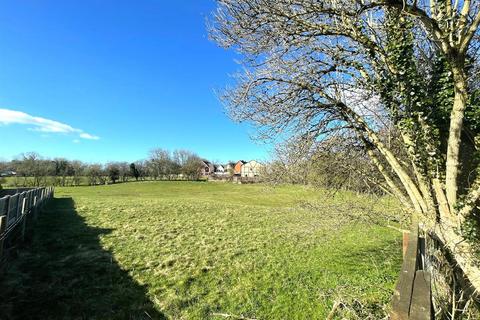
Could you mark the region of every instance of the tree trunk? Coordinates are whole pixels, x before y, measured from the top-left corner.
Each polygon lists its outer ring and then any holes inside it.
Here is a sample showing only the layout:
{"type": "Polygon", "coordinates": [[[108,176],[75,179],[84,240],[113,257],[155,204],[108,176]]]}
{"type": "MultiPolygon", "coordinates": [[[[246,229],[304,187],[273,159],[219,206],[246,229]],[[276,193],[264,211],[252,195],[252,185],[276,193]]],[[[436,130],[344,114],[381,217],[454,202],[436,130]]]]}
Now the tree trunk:
{"type": "Polygon", "coordinates": [[[387,171],[375,155],[373,151],[369,148],[368,150],[367,148],[367,153],[372,161],[384,178],[395,197],[397,197],[401,203],[410,209],[414,209],[413,208],[410,202],[409,203],[401,190],[395,183],[391,177],[389,175],[387,171]]]}
{"type": "Polygon", "coordinates": [[[469,242],[455,232],[456,222],[448,219],[443,219],[443,221],[434,228],[433,233],[452,254],[456,263],[470,283],[472,287],[467,288],[470,294],[472,294],[478,298],[480,287],[480,270],[477,265],[475,260],[472,256],[473,249],[469,243],[469,242]]]}
{"type": "Polygon", "coordinates": [[[425,200],[422,196],[421,193],[414,182],[395,156],[381,141],[374,131],[370,129],[362,117],[345,105],[343,105],[343,111],[345,114],[345,120],[353,124],[358,128],[354,130],[359,130],[363,131],[365,135],[385,159],[399,178],[411,201],[415,210],[422,213],[428,213],[428,207],[425,200]]]}
{"type": "MultiPolygon", "coordinates": [[[[423,174],[420,170],[415,162],[415,153],[414,143],[410,135],[404,132],[400,133],[407,150],[407,154],[411,157],[410,158],[412,169],[417,179],[417,182],[419,187],[428,209],[428,212],[432,212],[434,209],[434,205],[432,193],[432,189],[427,177],[423,175],[423,174]]],[[[426,170],[425,168],[421,168],[425,170],[421,170],[425,172],[426,170]]]]}
{"type": "Polygon", "coordinates": [[[460,170],[460,156],[461,134],[463,126],[464,114],[467,103],[467,82],[463,64],[458,63],[452,67],[454,82],[454,101],[451,116],[448,143],[446,167],[446,178],[445,182],[446,194],[449,204],[451,212],[454,212],[454,206],[457,200],[458,192],[458,178],[460,170]]]}

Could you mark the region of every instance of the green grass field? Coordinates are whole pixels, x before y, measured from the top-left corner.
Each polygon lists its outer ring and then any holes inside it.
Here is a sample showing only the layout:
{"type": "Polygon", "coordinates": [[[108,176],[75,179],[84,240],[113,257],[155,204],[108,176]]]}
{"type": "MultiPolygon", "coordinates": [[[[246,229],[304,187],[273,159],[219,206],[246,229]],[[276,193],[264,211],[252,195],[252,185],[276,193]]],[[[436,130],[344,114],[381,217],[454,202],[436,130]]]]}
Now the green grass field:
{"type": "Polygon", "coordinates": [[[271,187],[262,185],[238,185],[218,183],[170,182],[145,182],[93,187],[57,188],[56,198],[38,220],[31,242],[18,250],[18,255],[10,260],[0,284],[0,318],[75,319],[245,319],[325,319],[335,301],[345,302],[344,308],[339,309],[338,318],[378,319],[385,315],[401,263],[401,234],[387,226],[386,213],[391,217],[399,215],[395,202],[388,199],[374,199],[341,192],[334,195],[298,186],[271,187]]]}

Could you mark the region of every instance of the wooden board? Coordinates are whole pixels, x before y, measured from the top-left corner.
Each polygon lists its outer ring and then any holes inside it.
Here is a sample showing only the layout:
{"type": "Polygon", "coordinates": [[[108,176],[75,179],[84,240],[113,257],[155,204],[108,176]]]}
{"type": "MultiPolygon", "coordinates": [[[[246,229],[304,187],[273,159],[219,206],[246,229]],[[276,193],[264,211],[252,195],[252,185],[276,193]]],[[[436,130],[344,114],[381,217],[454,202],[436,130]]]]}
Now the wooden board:
{"type": "Polygon", "coordinates": [[[6,197],[0,198],[0,216],[5,215],[7,215],[8,205],[9,196],[4,196],[6,197]]]}
{"type": "Polygon", "coordinates": [[[422,270],[418,270],[415,276],[414,287],[412,297],[412,301],[410,309],[410,320],[431,320],[432,313],[431,304],[431,281],[430,274],[427,272],[422,270]]]}
{"type": "Polygon", "coordinates": [[[19,194],[15,194],[15,195],[10,197],[9,204],[8,212],[7,217],[7,228],[15,223],[17,211],[18,211],[18,202],[19,194]]]}
{"type": "Polygon", "coordinates": [[[417,269],[418,245],[418,227],[415,227],[411,232],[408,239],[408,244],[403,262],[401,271],[398,282],[397,282],[392,300],[392,310],[390,315],[392,320],[407,320],[409,316],[412,295],[416,269],[417,269]]]}

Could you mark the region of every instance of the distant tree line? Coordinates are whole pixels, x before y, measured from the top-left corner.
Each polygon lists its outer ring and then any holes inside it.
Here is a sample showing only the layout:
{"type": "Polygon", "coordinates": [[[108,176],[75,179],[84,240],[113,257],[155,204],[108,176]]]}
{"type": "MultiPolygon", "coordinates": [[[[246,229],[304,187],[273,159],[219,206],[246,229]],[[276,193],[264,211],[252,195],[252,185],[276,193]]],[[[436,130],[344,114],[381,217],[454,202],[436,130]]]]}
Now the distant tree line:
{"type": "Polygon", "coordinates": [[[172,152],[161,148],[157,148],[150,151],[148,158],[130,163],[123,161],[112,161],[104,164],[98,163],[88,163],[77,160],[71,160],[64,158],[45,158],[35,152],[29,152],[21,155],[10,161],[0,161],[0,185],[19,187],[48,185],[63,186],[96,185],[129,181],[150,180],[197,180],[201,178],[202,158],[195,153],[187,150],[176,150],[172,152]]]}
{"type": "Polygon", "coordinates": [[[277,146],[272,158],[262,173],[262,177],[265,182],[276,184],[295,184],[306,185],[324,189],[339,190],[346,190],[363,193],[382,195],[391,193],[385,186],[382,178],[369,160],[365,148],[350,139],[340,139],[336,137],[317,142],[310,142],[300,139],[293,139],[277,146]]]}

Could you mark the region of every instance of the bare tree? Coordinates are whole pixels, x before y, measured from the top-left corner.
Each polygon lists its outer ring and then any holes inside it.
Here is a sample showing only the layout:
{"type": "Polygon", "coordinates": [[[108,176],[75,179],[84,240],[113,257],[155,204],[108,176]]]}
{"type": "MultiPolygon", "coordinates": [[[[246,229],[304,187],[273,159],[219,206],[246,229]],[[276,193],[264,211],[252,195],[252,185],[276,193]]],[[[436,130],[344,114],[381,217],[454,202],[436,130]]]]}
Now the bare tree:
{"type": "Polygon", "coordinates": [[[104,183],[103,174],[104,174],[103,167],[101,164],[91,164],[86,167],[86,168],[85,172],[87,176],[89,186],[90,185],[102,184],[104,183]]]}
{"type": "Polygon", "coordinates": [[[150,151],[150,161],[154,172],[154,176],[162,178],[168,177],[171,171],[173,161],[170,152],[161,148],[157,148],[150,151]]]}
{"type": "Polygon", "coordinates": [[[113,183],[115,184],[117,180],[119,180],[121,176],[121,167],[119,163],[115,162],[111,162],[106,165],[106,173],[112,182],[113,183]]]}
{"type": "Polygon", "coordinates": [[[128,162],[119,162],[117,163],[119,170],[119,176],[122,182],[127,182],[129,177],[131,176],[130,173],[130,166],[128,162]]]}
{"type": "Polygon", "coordinates": [[[54,184],[64,186],[66,185],[66,181],[69,171],[69,163],[67,159],[61,158],[55,158],[52,162],[54,168],[53,172],[54,171],[52,175],[56,177],[56,178],[60,180],[54,184]]]}
{"type": "Polygon", "coordinates": [[[148,177],[148,162],[145,160],[141,160],[134,163],[135,165],[135,169],[137,170],[139,179],[144,180],[148,177]]]}
{"type": "Polygon", "coordinates": [[[129,166],[129,172],[130,176],[134,177],[137,182],[141,174],[139,169],[136,167],[135,163],[131,163],[129,166]]]}
{"type": "Polygon", "coordinates": [[[75,160],[74,161],[70,161],[71,175],[72,177],[71,184],[76,186],[80,185],[81,181],[81,177],[85,175],[85,166],[81,161],[75,160]]]}
{"type": "Polygon", "coordinates": [[[382,185],[402,202],[415,219],[420,219],[427,230],[435,234],[448,246],[475,289],[480,290],[480,272],[472,256],[471,245],[459,231],[478,209],[480,185],[479,165],[468,152],[478,154],[479,124],[478,107],[473,98],[479,87],[474,75],[478,67],[478,26],[480,22],[480,1],[372,0],[218,0],[218,7],[211,25],[211,36],[221,46],[234,48],[243,55],[244,72],[237,76],[237,87],[228,89],[223,98],[233,119],[252,122],[258,126],[259,138],[300,137],[305,141],[315,142],[333,138],[354,139],[355,143],[360,144],[383,178],[382,185]],[[461,168],[469,168],[469,180],[461,173],[461,168]],[[392,125],[394,136],[382,135],[392,125]],[[398,142],[391,144],[385,137],[393,137],[398,142]]]}

